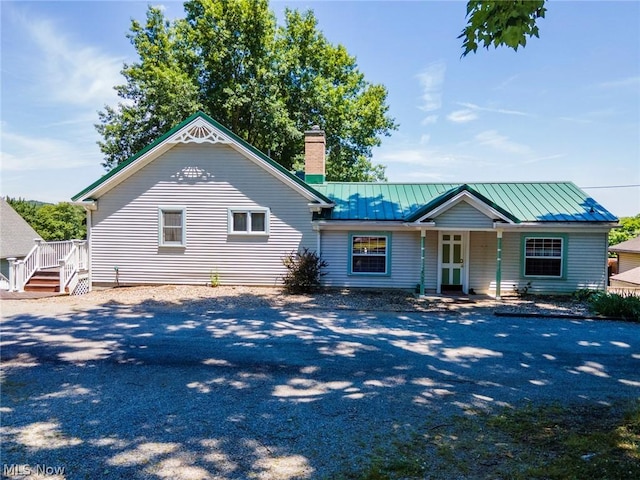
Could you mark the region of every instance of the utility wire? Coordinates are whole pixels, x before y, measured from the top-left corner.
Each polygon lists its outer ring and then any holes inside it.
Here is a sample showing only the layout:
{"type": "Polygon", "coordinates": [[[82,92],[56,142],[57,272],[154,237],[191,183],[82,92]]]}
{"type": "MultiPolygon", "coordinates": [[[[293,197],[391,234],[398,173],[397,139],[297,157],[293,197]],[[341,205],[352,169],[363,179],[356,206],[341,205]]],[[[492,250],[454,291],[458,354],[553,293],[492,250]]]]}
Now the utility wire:
{"type": "Polygon", "coordinates": [[[594,186],[582,187],[580,188],[587,189],[598,189],[619,188],[625,188],[636,187],[640,187],[640,184],[631,184],[629,185],[624,185],[604,186],[594,186]]]}

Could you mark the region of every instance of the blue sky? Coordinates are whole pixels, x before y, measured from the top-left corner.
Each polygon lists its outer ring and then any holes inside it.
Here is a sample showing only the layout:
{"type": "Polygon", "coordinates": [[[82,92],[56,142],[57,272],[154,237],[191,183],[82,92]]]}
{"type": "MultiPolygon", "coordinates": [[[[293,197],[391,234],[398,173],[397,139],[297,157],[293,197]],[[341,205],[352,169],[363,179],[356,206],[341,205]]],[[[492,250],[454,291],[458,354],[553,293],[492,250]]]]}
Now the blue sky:
{"type": "MultiPolygon", "coordinates": [[[[461,1],[431,2],[328,2],[271,2],[280,19],[285,6],[313,9],[328,40],[345,45],[369,81],[386,85],[391,114],[401,126],[374,151],[373,161],[385,164],[390,182],[572,181],[581,187],[619,187],[586,189],[592,196],[619,217],[640,214],[640,93],[640,2],[549,2],[547,17],[539,23],[541,36],[516,53],[508,49],[484,50],[461,59],[461,41],[456,38],[465,24],[466,3],[461,1]]],[[[144,19],[148,2],[43,2],[1,1],[1,194],[53,202],[65,201],[104,174],[94,126],[98,119],[97,111],[118,101],[112,87],[124,81],[119,73],[123,63],[136,61],[135,53],[126,36],[131,18],[144,19]]],[[[150,2],[164,7],[169,19],[183,15],[181,2],[150,2]]]]}

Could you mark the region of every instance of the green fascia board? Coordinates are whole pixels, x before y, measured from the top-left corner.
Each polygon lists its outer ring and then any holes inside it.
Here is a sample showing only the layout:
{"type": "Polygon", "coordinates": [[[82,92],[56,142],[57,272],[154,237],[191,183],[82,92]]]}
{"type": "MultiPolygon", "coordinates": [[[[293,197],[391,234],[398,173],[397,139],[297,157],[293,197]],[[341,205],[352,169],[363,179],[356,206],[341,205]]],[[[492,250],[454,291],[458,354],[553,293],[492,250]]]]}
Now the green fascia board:
{"type": "Polygon", "coordinates": [[[415,222],[430,211],[435,209],[449,201],[459,194],[465,191],[511,220],[515,223],[520,223],[520,220],[515,216],[486,197],[468,185],[467,184],[463,184],[444,193],[434,199],[409,216],[405,220],[408,222],[415,222]]]}
{"type": "Polygon", "coordinates": [[[72,201],[77,201],[88,192],[93,190],[125,168],[134,162],[146,153],[160,144],[197,118],[202,118],[218,129],[230,138],[279,171],[304,188],[310,193],[327,203],[331,203],[330,199],[311,187],[305,182],[247,142],[238,136],[208,115],[203,112],[198,111],[177,125],[134,155],[123,162],[86,188],[72,197],[72,201]]]}

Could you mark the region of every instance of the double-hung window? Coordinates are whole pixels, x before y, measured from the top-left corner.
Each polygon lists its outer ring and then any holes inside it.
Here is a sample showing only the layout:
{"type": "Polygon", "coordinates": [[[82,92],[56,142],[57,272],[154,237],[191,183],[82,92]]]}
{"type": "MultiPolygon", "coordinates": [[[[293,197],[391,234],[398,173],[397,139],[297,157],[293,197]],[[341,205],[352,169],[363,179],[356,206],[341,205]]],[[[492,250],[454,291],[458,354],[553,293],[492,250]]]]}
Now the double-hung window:
{"type": "Polygon", "coordinates": [[[390,256],[390,234],[361,235],[353,233],[350,237],[350,274],[373,274],[386,275],[390,274],[389,262],[390,256]]]}
{"type": "Polygon", "coordinates": [[[563,276],[563,258],[565,246],[565,239],[561,237],[525,237],[524,242],[524,272],[525,276],[555,277],[559,278],[563,276]]]}
{"type": "Polygon", "coordinates": [[[242,234],[265,235],[269,233],[269,209],[230,209],[228,221],[229,225],[228,230],[228,234],[242,234]]]}
{"type": "Polygon", "coordinates": [[[159,242],[160,246],[186,246],[186,230],[185,226],[186,210],[184,207],[159,207],[159,242]]]}

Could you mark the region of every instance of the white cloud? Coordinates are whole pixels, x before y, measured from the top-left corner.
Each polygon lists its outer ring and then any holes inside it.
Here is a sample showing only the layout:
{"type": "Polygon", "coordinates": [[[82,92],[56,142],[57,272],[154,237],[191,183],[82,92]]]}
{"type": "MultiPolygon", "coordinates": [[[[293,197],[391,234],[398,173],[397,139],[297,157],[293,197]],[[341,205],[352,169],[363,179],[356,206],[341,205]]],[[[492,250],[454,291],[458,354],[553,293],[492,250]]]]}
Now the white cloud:
{"type": "Polygon", "coordinates": [[[494,90],[494,91],[503,89],[509,85],[514,81],[520,76],[520,74],[516,74],[509,77],[505,80],[492,89],[494,90]]]}
{"type": "Polygon", "coordinates": [[[446,67],[445,62],[434,62],[417,75],[422,91],[422,103],[419,108],[426,112],[431,112],[441,108],[442,100],[442,92],[446,67]]]}
{"type": "Polygon", "coordinates": [[[497,113],[509,115],[526,116],[530,117],[534,115],[528,113],[520,111],[491,107],[483,107],[476,104],[465,102],[458,102],[458,105],[465,107],[474,111],[483,111],[493,113],[497,113]]]}
{"type": "Polygon", "coordinates": [[[408,146],[404,148],[395,148],[388,151],[381,152],[375,157],[376,162],[380,162],[389,166],[399,164],[423,167],[449,167],[454,166],[463,167],[469,165],[475,166],[484,165],[492,165],[492,163],[483,161],[472,155],[463,153],[457,153],[453,150],[444,147],[432,148],[408,146]]]}
{"type": "Polygon", "coordinates": [[[599,87],[604,88],[617,88],[632,87],[636,87],[636,88],[640,87],[640,76],[635,76],[622,79],[604,82],[598,84],[599,87]]]}
{"type": "Polygon", "coordinates": [[[39,58],[29,59],[39,71],[38,77],[45,84],[42,93],[47,100],[59,103],[90,107],[94,109],[100,108],[106,103],[114,103],[117,97],[113,87],[124,82],[120,72],[124,58],[115,57],[90,46],[83,46],[75,39],[68,38],[51,21],[30,17],[22,19],[23,26],[41,54],[39,58]]]}
{"type": "Polygon", "coordinates": [[[458,182],[464,179],[480,178],[484,172],[493,171],[497,169],[503,170],[500,163],[495,161],[486,161],[466,151],[459,151],[457,146],[429,147],[417,145],[405,145],[407,146],[396,147],[378,153],[375,158],[375,162],[381,162],[387,166],[386,174],[391,182],[458,182]]]}
{"type": "Polygon", "coordinates": [[[424,126],[425,126],[437,123],[438,115],[428,115],[421,121],[421,125],[424,126]]]}
{"type": "Polygon", "coordinates": [[[568,156],[565,154],[552,154],[546,156],[533,158],[522,162],[520,163],[525,165],[530,164],[542,162],[550,160],[554,160],[568,156]]]}
{"type": "Polygon", "coordinates": [[[375,160],[385,164],[407,164],[424,167],[438,167],[458,161],[454,155],[439,153],[432,149],[420,148],[403,148],[387,152],[381,153],[375,160]]]}
{"type": "Polygon", "coordinates": [[[488,146],[499,151],[511,154],[526,155],[530,155],[533,153],[531,148],[529,146],[512,141],[508,137],[501,135],[496,130],[488,130],[478,134],[474,137],[477,143],[484,146],[488,146]]]}
{"type": "Polygon", "coordinates": [[[91,144],[48,138],[28,136],[6,132],[4,127],[1,136],[3,149],[0,153],[0,166],[2,171],[19,171],[64,169],[97,164],[100,158],[95,149],[91,144]]]}
{"type": "Polygon", "coordinates": [[[454,123],[466,123],[474,120],[478,118],[478,115],[474,111],[467,109],[463,110],[459,110],[451,112],[447,117],[448,120],[454,123]]]}
{"type": "Polygon", "coordinates": [[[606,123],[610,123],[612,117],[615,117],[617,113],[613,108],[609,107],[604,109],[596,110],[591,111],[580,114],[580,116],[565,116],[559,117],[560,120],[567,121],[575,123],[583,124],[606,123]]]}

